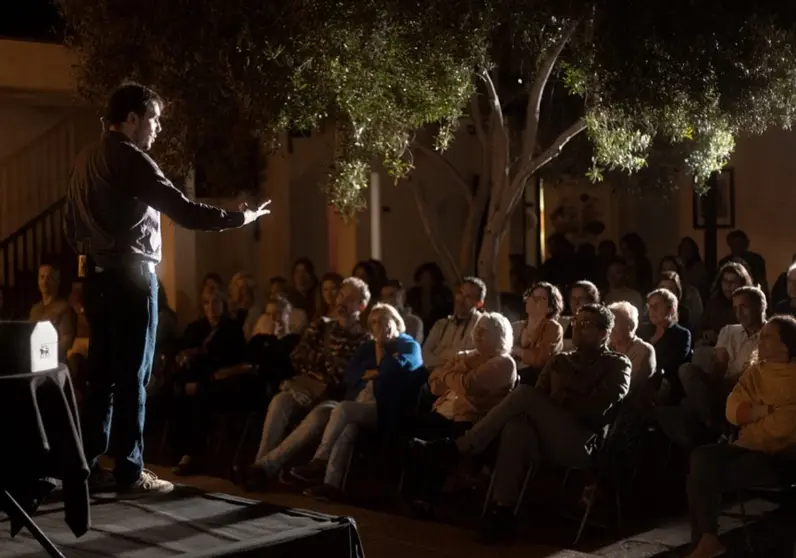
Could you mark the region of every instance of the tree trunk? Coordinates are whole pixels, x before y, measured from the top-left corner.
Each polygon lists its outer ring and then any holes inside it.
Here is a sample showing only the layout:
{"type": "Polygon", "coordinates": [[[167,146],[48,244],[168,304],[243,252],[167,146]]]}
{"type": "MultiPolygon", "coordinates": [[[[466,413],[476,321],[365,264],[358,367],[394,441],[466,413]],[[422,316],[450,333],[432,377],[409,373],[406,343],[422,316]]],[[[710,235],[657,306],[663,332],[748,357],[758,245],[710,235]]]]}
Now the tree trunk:
{"type": "Polygon", "coordinates": [[[490,226],[490,221],[494,221],[493,215],[490,214],[484,234],[478,256],[478,267],[479,275],[486,285],[487,289],[487,296],[486,305],[488,309],[495,311],[500,311],[500,302],[497,267],[500,248],[500,240],[501,234],[490,226]]]}

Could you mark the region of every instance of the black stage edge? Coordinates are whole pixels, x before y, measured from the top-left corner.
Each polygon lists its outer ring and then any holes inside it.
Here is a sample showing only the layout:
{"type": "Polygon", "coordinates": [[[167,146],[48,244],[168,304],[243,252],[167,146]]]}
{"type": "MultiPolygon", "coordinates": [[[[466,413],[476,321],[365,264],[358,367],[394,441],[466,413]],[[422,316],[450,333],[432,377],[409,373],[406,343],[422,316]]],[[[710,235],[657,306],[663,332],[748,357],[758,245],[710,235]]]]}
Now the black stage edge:
{"type": "MultiPolygon", "coordinates": [[[[132,558],[189,557],[193,558],[265,556],[281,558],[285,557],[364,558],[364,553],[354,520],[350,518],[329,516],[308,511],[289,509],[223,494],[205,492],[191,487],[177,486],[171,495],[133,500],[95,499],[92,503],[92,529],[79,539],[75,538],[63,520],[63,505],[54,493],[51,502],[43,504],[33,519],[67,558],[98,558],[103,557],[132,558]]],[[[11,558],[43,557],[48,555],[31,534],[24,530],[12,539],[9,533],[8,517],[0,515],[0,556],[11,558]]]]}

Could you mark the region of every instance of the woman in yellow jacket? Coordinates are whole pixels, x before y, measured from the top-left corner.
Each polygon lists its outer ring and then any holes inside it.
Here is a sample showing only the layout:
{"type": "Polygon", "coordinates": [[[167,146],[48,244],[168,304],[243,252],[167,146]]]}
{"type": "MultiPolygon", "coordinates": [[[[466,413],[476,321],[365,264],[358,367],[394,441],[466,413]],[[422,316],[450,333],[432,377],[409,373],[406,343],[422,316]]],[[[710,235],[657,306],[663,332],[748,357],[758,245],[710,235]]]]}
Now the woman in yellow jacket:
{"type": "Polygon", "coordinates": [[[796,320],[789,316],[775,316],[762,328],[758,350],[758,361],[745,371],[727,400],[726,415],[729,422],[741,428],[737,441],[733,444],[701,446],[691,454],[691,467],[687,485],[692,528],[692,538],[696,545],[689,558],[711,558],[724,554],[726,550],[717,537],[718,518],[723,494],[753,487],[778,485],[778,465],[796,446],[796,320]]]}

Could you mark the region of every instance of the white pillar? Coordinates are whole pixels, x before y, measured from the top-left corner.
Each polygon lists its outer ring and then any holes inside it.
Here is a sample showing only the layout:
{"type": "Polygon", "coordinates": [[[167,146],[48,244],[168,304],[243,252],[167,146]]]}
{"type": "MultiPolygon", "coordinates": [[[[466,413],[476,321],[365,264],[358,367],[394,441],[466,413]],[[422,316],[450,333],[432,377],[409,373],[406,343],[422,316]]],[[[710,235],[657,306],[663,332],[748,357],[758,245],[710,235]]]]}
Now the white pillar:
{"type": "Polygon", "coordinates": [[[381,212],[380,189],[380,174],[377,172],[372,172],[370,182],[370,217],[371,259],[382,260],[381,247],[381,212]]]}

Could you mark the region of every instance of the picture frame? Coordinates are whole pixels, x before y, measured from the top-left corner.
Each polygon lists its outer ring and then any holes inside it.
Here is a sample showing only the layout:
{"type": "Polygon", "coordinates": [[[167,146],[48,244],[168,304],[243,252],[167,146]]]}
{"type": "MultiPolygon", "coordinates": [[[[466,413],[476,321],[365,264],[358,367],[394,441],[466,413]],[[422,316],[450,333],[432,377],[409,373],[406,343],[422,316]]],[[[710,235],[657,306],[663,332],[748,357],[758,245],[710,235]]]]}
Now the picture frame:
{"type": "Polygon", "coordinates": [[[710,179],[712,192],[702,195],[693,192],[692,211],[694,229],[704,229],[706,225],[705,215],[706,199],[709,195],[715,196],[716,212],[716,228],[721,229],[735,229],[735,174],[733,168],[727,167],[710,179]]]}

